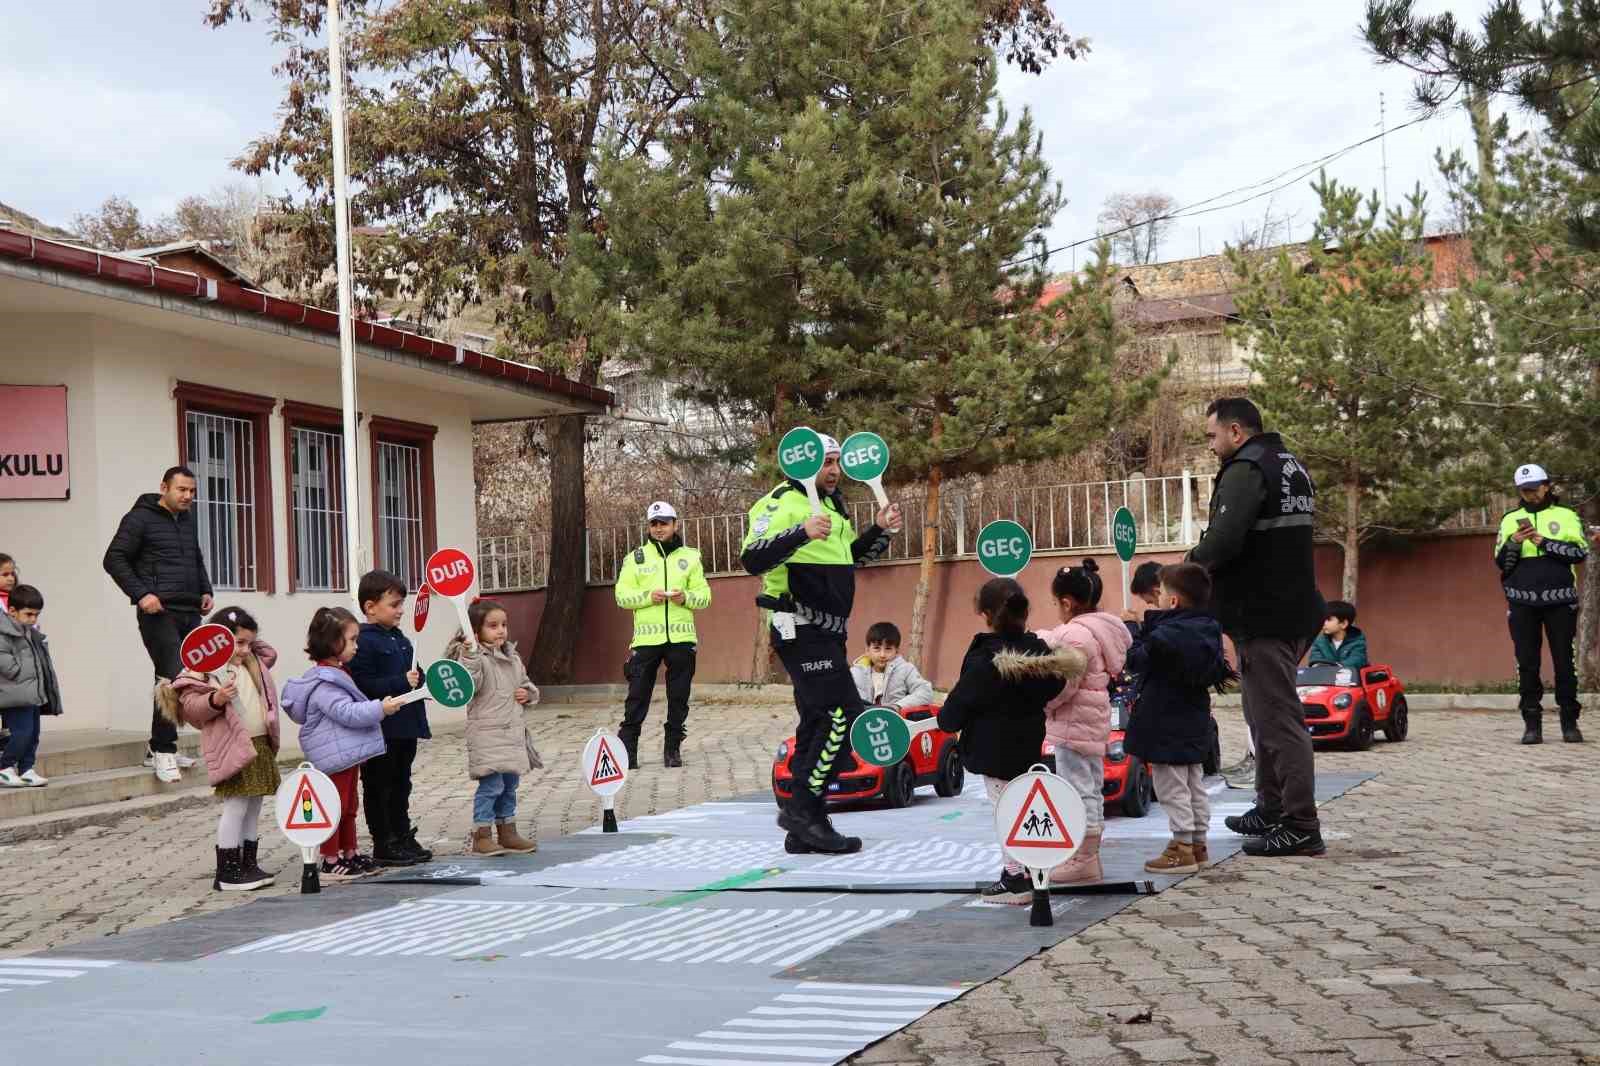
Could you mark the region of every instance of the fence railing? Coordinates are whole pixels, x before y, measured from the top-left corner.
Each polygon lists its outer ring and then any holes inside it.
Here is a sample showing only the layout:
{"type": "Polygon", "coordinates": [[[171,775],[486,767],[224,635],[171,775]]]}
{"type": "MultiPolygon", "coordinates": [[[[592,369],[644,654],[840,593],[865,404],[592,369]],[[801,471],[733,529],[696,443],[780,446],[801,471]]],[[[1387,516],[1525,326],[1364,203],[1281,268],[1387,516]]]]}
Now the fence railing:
{"type": "MultiPolygon", "coordinates": [[[[1030,530],[1036,552],[1101,552],[1112,550],[1112,520],[1117,509],[1127,507],[1135,516],[1141,550],[1176,550],[1194,545],[1209,505],[1210,477],[1181,476],[1039,486],[1006,490],[969,491],[953,490],[942,494],[935,535],[935,558],[946,560],[973,557],[978,531],[991,520],[1010,519],[1030,530]]],[[[480,539],[478,563],[481,586],[486,593],[542,588],[547,582],[547,532],[539,531],[480,539]]],[[[707,575],[741,574],[739,556],[747,526],[747,514],[685,516],[680,526],[685,543],[700,551],[707,575]]],[[[614,583],[627,554],[648,537],[644,522],[633,526],[586,530],[585,580],[594,586],[614,583]]],[[[903,534],[894,538],[884,563],[921,558],[928,531],[920,492],[898,498],[904,515],[903,534]]],[[[872,522],[877,506],[868,499],[850,504],[851,524],[861,530],[872,522]]]]}

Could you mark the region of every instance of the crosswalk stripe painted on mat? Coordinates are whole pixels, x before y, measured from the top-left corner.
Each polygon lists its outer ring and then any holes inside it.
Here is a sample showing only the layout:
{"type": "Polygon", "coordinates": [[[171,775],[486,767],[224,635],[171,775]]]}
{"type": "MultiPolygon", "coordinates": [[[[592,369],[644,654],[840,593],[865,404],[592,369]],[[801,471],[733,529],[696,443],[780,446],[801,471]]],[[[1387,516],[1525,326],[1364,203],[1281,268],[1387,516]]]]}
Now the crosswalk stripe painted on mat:
{"type": "Polygon", "coordinates": [[[549,867],[540,873],[577,869],[616,869],[695,870],[733,868],[741,870],[780,862],[786,855],[781,837],[771,841],[730,838],[673,837],[609,852],[578,861],[549,867]]]}
{"type": "Polygon", "coordinates": [[[274,936],[232,949],[228,954],[267,953],[312,953],[355,956],[374,955],[433,956],[473,954],[539,934],[556,931],[619,909],[619,905],[527,902],[446,901],[409,901],[375,912],[310,930],[274,936]]]}
{"type": "Polygon", "coordinates": [[[637,1061],[658,1066],[821,1066],[843,1060],[868,1044],[894,1032],[963,992],[962,988],[943,986],[871,985],[808,981],[774,998],[773,1003],[806,1002],[809,1006],[761,1006],[688,1040],[671,1042],[665,1052],[643,1056],[637,1061]],[[875,1009],[852,1009],[836,1005],[841,1001],[875,1009]],[[805,1012],[806,1018],[792,1018],[792,1012],[805,1012]]]}
{"type": "Polygon", "coordinates": [[[116,960],[103,960],[64,958],[0,958],[0,994],[40,987],[59,980],[68,980],[81,977],[88,973],[116,965],[116,960]]]}
{"type": "Polygon", "coordinates": [[[525,957],[569,957],[590,960],[649,961],[687,964],[734,963],[788,966],[804,961],[848,939],[911,917],[910,909],[842,909],[683,908],[666,914],[655,912],[609,929],[524,952],[525,957]]]}

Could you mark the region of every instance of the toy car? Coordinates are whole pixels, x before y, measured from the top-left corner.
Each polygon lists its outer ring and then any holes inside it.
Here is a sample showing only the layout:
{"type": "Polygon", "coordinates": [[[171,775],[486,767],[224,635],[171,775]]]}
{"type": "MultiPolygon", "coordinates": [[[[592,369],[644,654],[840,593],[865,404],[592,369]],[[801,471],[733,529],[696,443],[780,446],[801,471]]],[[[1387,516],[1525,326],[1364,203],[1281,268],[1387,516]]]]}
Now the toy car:
{"type": "MultiPolygon", "coordinates": [[[[892,807],[907,807],[913,802],[916,788],[931,784],[939,796],[949,797],[959,794],[965,782],[965,772],[957,748],[958,736],[935,727],[913,737],[909,753],[897,765],[881,768],[858,761],[846,745],[839,756],[844,766],[835,780],[829,784],[828,802],[862,801],[880,799],[892,807]]],[[[777,748],[772,771],[772,790],[779,799],[789,799],[793,790],[793,776],[790,763],[795,747],[795,737],[790,735],[777,748]]],[[[936,716],[938,707],[931,705],[900,708],[900,715],[909,722],[918,722],[936,716]]]]}
{"type": "MultiPolygon", "coordinates": [[[[1144,816],[1156,801],[1152,774],[1148,765],[1141,759],[1126,752],[1124,744],[1126,728],[1135,698],[1112,696],[1112,726],[1104,759],[1103,803],[1107,814],[1119,811],[1126,816],[1136,818],[1144,816]]],[[[1202,768],[1206,774],[1215,774],[1221,765],[1220,736],[1214,716],[1211,720],[1211,747],[1202,768]]],[[[1042,755],[1048,764],[1053,764],[1054,746],[1047,739],[1042,748],[1042,755]]]]}
{"type": "Polygon", "coordinates": [[[1371,747],[1376,729],[1381,729],[1390,742],[1404,741],[1408,732],[1408,708],[1403,685],[1388,665],[1371,665],[1360,669],[1328,664],[1299,667],[1297,675],[1297,690],[1303,706],[1306,727],[1316,745],[1340,743],[1351,750],[1365,750],[1371,747]]]}

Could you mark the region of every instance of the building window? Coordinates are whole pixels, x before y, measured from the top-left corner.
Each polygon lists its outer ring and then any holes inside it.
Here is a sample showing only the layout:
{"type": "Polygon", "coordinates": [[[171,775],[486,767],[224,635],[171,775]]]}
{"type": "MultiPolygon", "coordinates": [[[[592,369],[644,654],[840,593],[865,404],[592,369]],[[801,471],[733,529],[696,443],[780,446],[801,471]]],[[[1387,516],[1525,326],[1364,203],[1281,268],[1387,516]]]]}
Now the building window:
{"type": "Polygon", "coordinates": [[[374,507],[375,564],[400,576],[412,590],[421,585],[425,559],[436,547],[436,521],[433,464],[433,442],[437,427],[373,416],[371,424],[374,507]]]}
{"type": "Polygon", "coordinates": [[[274,588],[270,476],[265,449],[270,437],[268,418],[276,402],[271,398],[180,382],[174,392],[178,407],[180,462],[194,471],[197,479],[195,514],[200,546],[213,585],[216,590],[272,592],[274,588]]]}
{"type": "Polygon", "coordinates": [[[350,586],[346,550],[342,416],[338,409],[285,401],[283,411],[285,427],[286,475],[290,489],[289,568],[291,591],[346,591],[350,586]]]}

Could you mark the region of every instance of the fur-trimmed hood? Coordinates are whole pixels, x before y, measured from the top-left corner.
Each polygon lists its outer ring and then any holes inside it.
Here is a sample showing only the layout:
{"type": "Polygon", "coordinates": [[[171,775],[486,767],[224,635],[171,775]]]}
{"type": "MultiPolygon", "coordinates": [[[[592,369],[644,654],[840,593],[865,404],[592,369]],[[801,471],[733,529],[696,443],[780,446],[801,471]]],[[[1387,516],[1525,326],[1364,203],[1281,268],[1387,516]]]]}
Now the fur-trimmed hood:
{"type": "Polygon", "coordinates": [[[1063,681],[1070,681],[1082,676],[1087,667],[1087,657],[1082,651],[1069,645],[1052,651],[1047,654],[1031,654],[1008,648],[997,653],[993,660],[996,671],[1003,680],[1014,681],[1030,678],[1058,678],[1063,681]]]}

